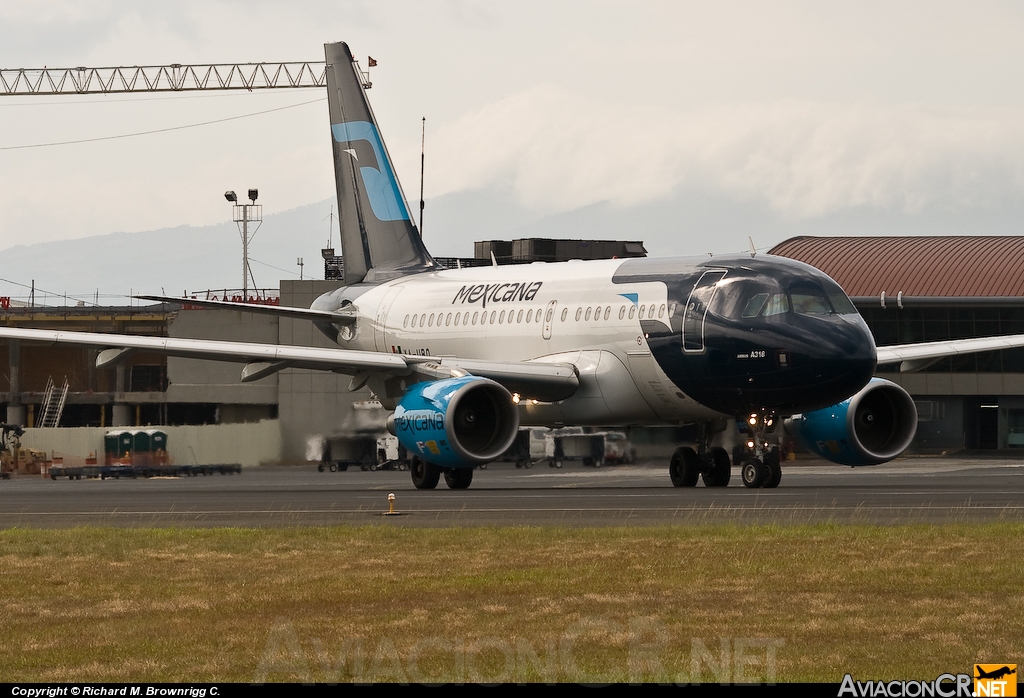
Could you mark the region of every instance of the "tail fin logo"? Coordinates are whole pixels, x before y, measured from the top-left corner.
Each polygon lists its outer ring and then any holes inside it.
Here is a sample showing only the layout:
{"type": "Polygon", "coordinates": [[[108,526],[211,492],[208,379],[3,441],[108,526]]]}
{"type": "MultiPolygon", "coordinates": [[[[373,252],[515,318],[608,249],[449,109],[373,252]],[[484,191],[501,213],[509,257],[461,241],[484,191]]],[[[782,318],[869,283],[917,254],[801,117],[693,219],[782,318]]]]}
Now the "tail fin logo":
{"type": "Polygon", "coordinates": [[[354,121],[332,125],[332,134],[336,143],[346,145],[343,151],[350,155],[359,165],[352,164],[360,175],[374,215],[380,221],[412,220],[401,195],[396,177],[392,170],[381,139],[375,125],[366,121],[354,121]]]}

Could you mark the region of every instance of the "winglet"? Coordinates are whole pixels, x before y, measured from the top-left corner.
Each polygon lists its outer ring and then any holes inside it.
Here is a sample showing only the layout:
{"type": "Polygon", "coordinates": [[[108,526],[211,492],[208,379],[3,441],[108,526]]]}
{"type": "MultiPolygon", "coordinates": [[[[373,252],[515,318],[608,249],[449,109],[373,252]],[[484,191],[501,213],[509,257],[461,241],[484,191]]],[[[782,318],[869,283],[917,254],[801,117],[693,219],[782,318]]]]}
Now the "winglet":
{"type": "Polygon", "coordinates": [[[436,269],[435,262],[425,248],[411,217],[410,212],[365,93],[362,77],[346,43],[325,44],[327,87],[340,222],[345,284],[383,281],[401,276],[436,269]]]}

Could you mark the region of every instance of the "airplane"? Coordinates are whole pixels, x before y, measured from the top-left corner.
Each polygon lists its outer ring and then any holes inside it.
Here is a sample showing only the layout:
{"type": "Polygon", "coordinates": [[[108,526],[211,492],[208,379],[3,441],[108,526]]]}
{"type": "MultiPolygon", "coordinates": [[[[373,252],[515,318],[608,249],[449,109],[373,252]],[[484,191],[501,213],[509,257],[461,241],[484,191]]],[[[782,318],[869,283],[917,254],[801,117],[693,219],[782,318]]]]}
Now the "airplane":
{"type": "Polygon", "coordinates": [[[997,680],[1009,675],[1016,673],[1016,668],[1012,669],[1008,666],[1004,666],[998,669],[988,672],[981,669],[979,665],[975,665],[977,673],[976,679],[993,679],[997,680]]]}
{"type": "MultiPolygon", "coordinates": [[[[740,470],[743,486],[777,488],[782,474],[776,436],[780,425],[812,452],[835,463],[853,466],[880,464],[899,456],[913,440],[918,419],[914,402],[902,386],[873,376],[877,365],[900,363],[903,370],[915,370],[942,356],[1024,346],[1024,335],[877,347],[866,324],[840,286],[820,270],[795,260],[767,255],[621,259],[446,269],[436,263],[421,241],[366,95],[361,72],[346,43],[325,44],[330,124],[344,263],[344,284],[303,309],[187,299],[190,304],[307,319],[339,346],[330,348],[2,328],[0,337],[47,343],[99,346],[97,368],[112,367],[139,349],[179,357],[243,363],[241,381],[255,381],[289,367],[351,374],[350,390],[367,386],[391,413],[387,425],[412,455],[411,478],[416,489],[435,489],[442,474],[450,489],[469,488],[475,468],[497,458],[514,442],[519,426],[696,425],[696,444],[677,447],[669,462],[669,478],[675,487],[725,487],[731,479],[730,457],[714,440],[734,419],[743,428],[748,449],[740,470]]],[[[139,295],[143,299],[181,303],[181,298],[139,295]]]]}

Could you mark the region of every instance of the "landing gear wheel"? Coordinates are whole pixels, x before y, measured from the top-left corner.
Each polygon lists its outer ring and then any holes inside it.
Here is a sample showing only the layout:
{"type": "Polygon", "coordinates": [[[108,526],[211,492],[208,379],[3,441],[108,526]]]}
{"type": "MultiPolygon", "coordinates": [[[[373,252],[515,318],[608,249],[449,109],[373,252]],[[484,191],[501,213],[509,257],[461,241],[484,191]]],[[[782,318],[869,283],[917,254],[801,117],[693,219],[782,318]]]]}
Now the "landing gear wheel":
{"type": "Polygon", "coordinates": [[[782,475],[780,460],[779,455],[779,451],[776,449],[765,454],[765,466],[769,472],[762,486],[765,488],[775,488],[779,485],[782,475]]]}
{"type": "Polygon", "coordinates": [[[721,447],[710,448],[709,455],[712,461],[707,469],[702,472],[702,479],[706,487],[727,487],[731,476],[731,462],[728,453],[721,447]]]}
{"type": "Polygon", "coordinates": [[[441,471],[437,465],[428,462],[417,456],[413,456],[411,460],[411,464],[410,468],[412,477],[412,482],[417,489],[435,489],[440,479],[441,471]]]}
{"type": "Polygon", "coordinates": [[[764,463],[752,458],[744,462],[741,469],[741,474],[744,485],[749,488],[760,488],[770,474],[770,470],[764,463]]]}
{"type": "Polygon", "coordinates": [[[466,489],[470,486],[473,476],[473,468],[449,468],[444,471],[444,476],[447,486],[451,489],[466,489]]]}
{"type": "Polygon", "coordinates": [[[692,487],[696,485],[700,469],[700,461],[695,451],[688,447],[681,447],[676,449],[670,461],[669,472],[673,487],[692,487]]]}

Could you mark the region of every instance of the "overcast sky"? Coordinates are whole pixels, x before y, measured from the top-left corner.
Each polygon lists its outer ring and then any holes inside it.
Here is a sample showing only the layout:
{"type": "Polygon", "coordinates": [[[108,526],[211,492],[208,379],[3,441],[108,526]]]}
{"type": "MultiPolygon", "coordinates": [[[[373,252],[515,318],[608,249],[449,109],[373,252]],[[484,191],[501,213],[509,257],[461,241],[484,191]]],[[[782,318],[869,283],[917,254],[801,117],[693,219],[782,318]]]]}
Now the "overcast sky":
{"type": "MultiPolygon", "coordinates": [[[[20,68],[323,60],[323,43],[344,39],[364,64],[368,55],[377,59],[369,95],[409,199],[419,195],[420,118],[427,117],[427,199],[482,188],[508,187],[522,206],[546,215],[601,202],[628,208],[699,190],[794,221],[853,210],[1003,215],[1017,227],[1024,198],[1024,6],[1018,2],[743,2],[463,1],[455,0],[122,2],[117,0],[23,1],[0,3],[0,68],[20,68]]],[[[222,192],[258,187],[265,215],[333,197],[327,106],[320,89],[149,95],[0,97],[0,247],[102,234],[224,222],[231,216],[222,192]],[[18,146],[117,136],[281,109],[199,128],[85,144],[13,149],[18,146]]],[[[687,254],[695,241],[683,236],[652,251],[661,254],[687,254]]],[[[703,231],[700,251],[716,251],[713,231],[703,231]]]]}

